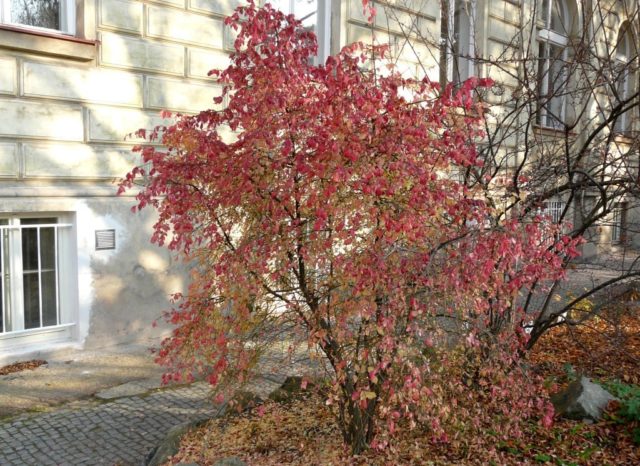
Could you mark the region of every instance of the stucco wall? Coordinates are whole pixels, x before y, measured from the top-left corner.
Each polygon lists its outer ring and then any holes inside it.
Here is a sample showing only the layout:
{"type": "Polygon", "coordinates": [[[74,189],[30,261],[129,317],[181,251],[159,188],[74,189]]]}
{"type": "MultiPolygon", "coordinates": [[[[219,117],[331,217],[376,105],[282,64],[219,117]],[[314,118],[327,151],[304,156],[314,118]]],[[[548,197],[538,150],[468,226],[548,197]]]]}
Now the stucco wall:
{"type": "Polygon", "coordinates": [[[176,263],[168,252],[149,243],[153,221],[153,212],[132,215],[133,198],[117,196],[114,180],[124,175],[137,161],[131,147],[142,141],[130,135],[140,128],[150,128],[167,121],[160,118],[160,109],[189,113],[213,107],[212,98],[220,93],[220,88],[207,74],[209,69],[226,67],[232,36],[223,25],[223,20],[238,4],[238,0],[161,0],[149,2],[122,0],[89,0],[78,3],[78,37],[87,41],[70,41],[0,27],[0,214],[53,213],[73,219],[75,242],[71,268],[64,269],[76,275],[75,302],[66,301],[65,317],[74,324],[73,341],[88,348],[134,341],[148,341],[168,330],[163,324],[156,328],[150,325],[170,306],[169,295],[185,289],[188,275],[181,264],[176,263]],[[95,250],[95,230],[116,229],[116,250],[95,250]]]}
{"type": "MultiPolygon", "coordinates": [[[[137,161],[130,149],[141,140],[131,136],[134,131],[165,123],[158,112],[162,109],[189,113],[213,107],[212,98],[220,93],[220,88],[207,74],[211,68],[225,68],[234,37],[222,21],[242,0],[77,0],[77,40],[72,41],[0,27],[0,203],[0,213],[60,212],[74,216],[78,247],[74,259],[78,283],[76,308],[72,309],[76,340],[89,347],[145,339],[160,332],[149,325],[169,305],[167,295],[183,288],[187,280],[181,266],[174,263],[167,252],[149,244],[153,214],[131,215],[132,198],[116,197],[113,180],[123,175],[137,161]],[[115,251],[95,251],[94,230],[112,228],[118,232],[115,251]]],[[[331,52],[353,41],[388,43],[399,71],[409,75],[439,80],[442,25],[439,0],[400,0],[393,2],[375,2],[378,13],[373,26],[366,21],[361,0],[333,0],[331,8],[331,52]]],[[[502,71],[485,63],[477,66],[478,74],[493,77],[505,90],[500,94],[488,93],[494,112],[507,112],[512,104],[518,70],[515,61],[512,70],[506,62],[517,59],[523,44],[535,45],[535,39],[520,27],[531,22],[532,0],[476,0],[475,42],[478,54],[489,59],[502,58],[502,71]]],[[[514,133],[504,145],[505,156],[517,163],[522,140],[514,133]]],[[[620,24],[606,24],[604,30],[612,37],[620,24]]]]}

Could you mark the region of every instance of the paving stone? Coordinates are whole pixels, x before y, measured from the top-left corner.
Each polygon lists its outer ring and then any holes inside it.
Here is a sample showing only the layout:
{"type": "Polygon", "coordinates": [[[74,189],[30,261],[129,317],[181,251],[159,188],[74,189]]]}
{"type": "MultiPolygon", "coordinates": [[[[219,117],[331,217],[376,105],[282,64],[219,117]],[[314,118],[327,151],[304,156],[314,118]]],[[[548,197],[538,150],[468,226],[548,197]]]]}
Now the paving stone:
{"type": "MultiPolygon", "coordinates": [[[[183,423],[217,415],[221,410],[212,403],[208,384],[201,382],[177,388],[146,391],[143,397],[133,393],[132,385],[153,388],[152,384],[137,383],[107,393],[120,395],[108,399],[105,404],[89,400],[74,401],[44,413],[27,413],[0,421],[0,465],[109,465],[119,464],[123,466],[139,465],[164,437],[171,428],[183,423]]],[[[280,385],[277,380],[284,380],[284,374],[270,374],[270,378],[261,378],[250,388],[258,392],[268,392],[280,385]]],[[[287,368],[287,375],[296,373],[287,368]]]]}
{"type": "Polygon", "coordinates": [[[76,409],[60,409],[50,413],[23,415],[0,423],[0,464],[113,464],[118,462],[124,465],[139,463],[172,426],[206,414],[213,415],[217,409],[209,402],[208,392],[195,384],[190,387],[168,390],[158,396],[154,393],[145,398],[135,397],[117,399],[112,402],[96,406],[87,406],[76,409]]]}

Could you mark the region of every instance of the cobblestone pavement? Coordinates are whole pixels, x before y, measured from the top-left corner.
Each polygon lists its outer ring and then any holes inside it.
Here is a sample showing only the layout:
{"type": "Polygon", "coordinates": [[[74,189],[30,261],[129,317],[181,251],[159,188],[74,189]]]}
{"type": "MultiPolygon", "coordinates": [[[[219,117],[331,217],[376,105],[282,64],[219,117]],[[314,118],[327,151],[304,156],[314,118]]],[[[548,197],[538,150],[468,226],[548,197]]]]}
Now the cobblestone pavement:
{"type": "MultiPolygon", "coordinates": [[[[128,390],[146,386],[144,381],[135,381],[96,393],[92,398],[71,402],[44,412],[29,412],[0,420],[0,466],[79,466],[83,465],[100,466],[135,466],[144,465],[147,456],[164,439],[171,428],[186,422],[212,417],[221,414],[221,408],[211,401],[210,386],[204,381],[185,386],[156,389],[144,389],[134,394],[128,390]],[[111,395],[122,397],[110,399],[111,395]]],[[[322,373],[318,361],[310,362],[306,356],[296,361],[282,362],[282,354],[274,353],[275,357],[265,357],[258,367],[259,376],[242,388],[263,398],[280,386],[288,375],[299,375],[303,373],[322,373]]]]}
{"type": "Polygon", "coordinates": [[[184,422],[214,415],[220,410],[209,399],[209,386],[204,383],[196,383],[189,386],[153,391],[145,395],[121,398],[105,403],[90,401],[75,402],[50,412],[23,414],[8,420],[0,421],[0,465],[110,465],[141,465],[148,454],[164,437],[171,428],[184,422]]]}

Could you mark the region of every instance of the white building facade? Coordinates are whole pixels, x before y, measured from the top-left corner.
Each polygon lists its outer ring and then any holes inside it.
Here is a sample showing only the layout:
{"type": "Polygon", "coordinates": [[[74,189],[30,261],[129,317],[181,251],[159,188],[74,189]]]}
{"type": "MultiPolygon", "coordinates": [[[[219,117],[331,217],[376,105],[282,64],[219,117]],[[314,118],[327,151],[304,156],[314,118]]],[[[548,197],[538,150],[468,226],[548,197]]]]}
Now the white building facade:
{"type": "MultiPolygon", "coordinates": [[[[159,117],[162,109],[190,114],[213,106],[212,100],[221,89],[207,74],[210,69],[226,67],[234,38],[222,21],[240,2],[234,0],[0,0],[0,263],[1,267],[0,360],[14,358],[27,352],[73,345],[89,348],[156,338],[167,328],[150,326],[170,306],[169,296],[185,289],[189,275],[166,251],[149,243],[154,218],[148,213],[132,215],[133,198],[117,195],[115,182],[137,162],[131,148],[142,141],[130,133],[168,122],[159,117]]],[[[517,87],[503,69],[492,68],[485,59],[504,56],[519,35],[540,54],[541,96],[551,95],[537,115],[536,130],[554,130],[573,110],[569,101],[550,92],[564,71],[553,57],[569,60],[569,39],[580,26],[581,2],[574,0],[448,0],[409,0],[378,3],[374,25],[368,23],[360,0],[276,0],[276,6],[299,17],[318,34],[321,58],[339,50],[342,46],[355,41],[390,43],[399,71],[416,76],[455,80],[475,75],[492,76],[505,85],[508,93],[494,104],[508,106],[509,90],[517,87]],[[532,29],[523,30],[524,24],[534,24],[532,29]],[[532,11],[540,11],[531,23],[532,11]]],[[[636,21],[620,13],[615,24],[606,25],[622,37],[616,59],[624,64],[637,59],[636,21]]],[[[630,215],[619,209],[608,234],[620,242],[630,215]]],[[[637,88],[637,77],[629,72],[620,82],[621,95],[631,95],[637,88]]],[[[631,132],[637,122],[629,116],[616,123],[622,132],[631,132]]],[[[510,145],[516,158],[523,137],[515,135],[510,145]]],[[[547,201],[556,212],[564,208],[564,198],[547,201]]]]}

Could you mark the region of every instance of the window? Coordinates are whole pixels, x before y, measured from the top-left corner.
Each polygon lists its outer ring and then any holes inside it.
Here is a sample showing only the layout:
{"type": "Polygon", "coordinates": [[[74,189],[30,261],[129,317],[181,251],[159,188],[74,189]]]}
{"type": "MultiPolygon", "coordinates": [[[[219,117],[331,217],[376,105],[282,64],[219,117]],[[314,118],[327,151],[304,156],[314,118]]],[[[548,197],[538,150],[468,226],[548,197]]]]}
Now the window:
{"type": "Polygon", "coordinates": [[[564,125],[566,110],[566,88],[569,77],[566,68],[568,63],[570,26],[573,16],[566,2],[562,0],[543,0],[538,11],[538,75],[539,96],[538,123],[544,127],[559,128],[564,125]]]}
{"type": "Polygon", "coordinates": [[[64,301],[64,290],[65,274],[61,273],[60,260],[61,245],[64,241],[65,231],[72,225],[59,222],[58,218],[50,217],[12,217],[0,219],[0,267],[2,278],[0,282],[1,299],[0,304],[0,334],[56,326],[64,323],[65,317],[61,311],[61,307],[64,301]]]}
{"type": "Polygon", "coordinates": [[[475,50],[475,22],[477,7],[477,0],[443,0],[440,5],[441,22],[440,27],[441,41],[440,58],[440,79],[441,85],[451,82],[459,83],[476,74],[474,66],[475,50]]]}
{"type": "Polygon", "coordinates": [[[58,31],[71,35],[75,34],[75,0],[0,0],[0,21],[4,24],[16,25],[58,31]]]}
{"type": "Polygon", "coordinates": [[[475,51],[475,29],[476,7],[476,0],[455,0],[454,23],[453,28],[454,32],[453,43],[453,73],[452,80],[456,82],[461,82],[475,75],[474,63],[475,51]]]}
{"type": "Polygon", "coordinates": [[[62,57],[80,61],[87,61],[94,60],[97,54],[95,36],[95,12],[96,0],[0,0],[0,48],[5,49],[48,56],[62,57]]]}
{"type": "Polygon", "coordinates": [[[565,207],[565,203],[561,201],[550,201],[544,203],[544,208],[542,213],[546,216],[550,217],[551,221],[555,224],[559,224],[562,220],[565,207]]]}
{"type": "Polygon", "coordinates": [[[323,63],[330,54],[330,10],[331,0],[269,0],[273,7],[287,14],[292,14],[303,23],[305,27],[315,32],[318,42],[318,55],[316,59],[316,63],[323,63]]]}
{"type": "Polygon", "coordinates": [[[278,9],[285,13],[294,15],[297,19],[301,20],[304,26],[311,29],[315,29],[317,22],[318,0],[272,0],[271,2],[274,8],[278,9]]]}
{"type": "MultiPolygon", "coordinates": [[[[618,42],[616,49],[615,67],[616,79],[616,101],[614,104],[628,100],[635,93],[636,77],[635,68],[638,54],[633,40],[633,36],[629,27],[624,27],[620,30],[618,42]]],[[[615,122],[614,130],[619,133],[628,134],[632,129],[632,119],[630,114],[630,110],[623,111],[615,122]]]]}
{"type": "Polygon", "coordinates": [[[624,243],[626,239],[626,203],[616,205],[612,212],[612,222],[611,239],[613,243],[624,243]]]}

